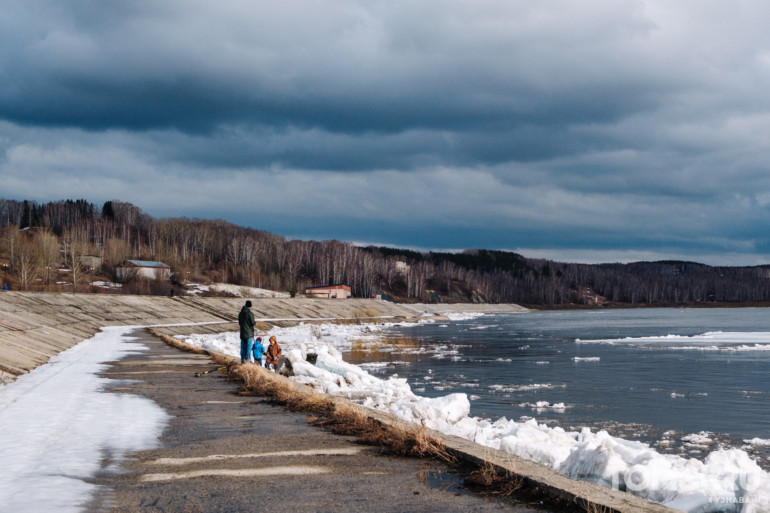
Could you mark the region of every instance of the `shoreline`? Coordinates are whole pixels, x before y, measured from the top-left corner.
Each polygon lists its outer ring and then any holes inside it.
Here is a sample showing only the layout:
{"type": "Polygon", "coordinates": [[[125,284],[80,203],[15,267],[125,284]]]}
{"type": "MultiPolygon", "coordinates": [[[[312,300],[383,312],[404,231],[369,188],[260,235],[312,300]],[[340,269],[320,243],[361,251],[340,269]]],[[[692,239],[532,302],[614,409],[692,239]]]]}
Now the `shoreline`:
{"type": "MultiPolygon", "coordinates": [[[[700,461],[689,456],[660,453],[650,445],[609,435],[606,431],[566,430],[539,423],[534,419],[521,422],[470,417],[466,394],[451,394],[433,398],[414,396],[405,379],[392,377],[380,378],[370,375],[363,368],[343,362],[341,352],[347,351],[338,341],[367,336],[344,330],[356,327],[325,326],[322,333],[314,333],[311,326],[297,326],[292,333],[284,331],[269,332],[277,335],[294,367],[294,380],[329,395],[345,399],[453,437],[472,442],[481,447],[523,458],[572,479],[579,478],[604,485],[608,489],[628,488],[642,493],[641,497],[679,509],[708,512],[708,504],[718,500],[720,504],[738,500],[740,494],[755,504],[765,504],[770,498],[751,484],[770,483],[770,475],[754,464],[746,452],[738,448],[716,449],[700,461]],[[744,487],[736,491],[732,487],[742,476],[750,476],[744,487]],[[305,364],[305,353],[316,355],[316,365],[305,364]],[[633,488],[634,479],[641,479],[644,487],[633,488]]],[[[232,356],[237,353],[237,333],[228,337],[181,337],[182,342],[216,353],[232,356]]],[[[365,340],[358,340],[358,346],[367,344],[365,340]]]]}
{"type": "MultiPolygon", "coordinates": [[[[48,361],[51,357],[92,336],[105,326],[118,326],[220,323],[207,328],[205,332],[215,333],[231,330],[244,299],[240,297],[146,296],[5,291],[0,294],[0,347],[0,387],[48,361]]],[[[532,305],[480,303],[396,303],[375,299],[330,300],[302,298],[261,298],[253,298],[255,315],[268,319],[271,325],[285,326],[304,321],[373,322],[423,319],[431,315],[436,321],[461,313],[500,314],[546,311],[594,310],[649,308],[769,308],[770,302],[648,304],[574,305],[532,305]]]]}

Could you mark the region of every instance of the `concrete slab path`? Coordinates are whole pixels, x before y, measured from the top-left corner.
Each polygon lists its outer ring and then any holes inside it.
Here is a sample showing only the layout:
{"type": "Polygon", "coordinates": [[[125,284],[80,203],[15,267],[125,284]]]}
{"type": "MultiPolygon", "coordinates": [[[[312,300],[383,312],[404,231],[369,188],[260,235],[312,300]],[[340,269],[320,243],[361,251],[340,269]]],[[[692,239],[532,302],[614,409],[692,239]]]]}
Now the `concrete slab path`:
{"type": "Polygon", "coordinates": [[[502,499],[484,497],[464,491],[458,476],[439,463],[428,460],[385,456],[378,449],[358,444],[350,437],[335,435],[312,425],[304,414],[288,412],[259,398],[236,395],[237,386],[220,371],[196,377],[195,373],[218,368],[208,357],[180,352],[143,331],[138,331],[138,342],[150,348],[114,363],[103,375],[118,380],[112,392],[142,395],[154,401],[173,416],[161,439],[162,448],[140,452],[121,464],[123,472],[116,473],[105,470],[93,480],[104,488],[88,507],[88,511],[139,512],[235,512],[258,511],[283,512],[437,512],[548,511],[542,508],[518,504],[502,499]]]}

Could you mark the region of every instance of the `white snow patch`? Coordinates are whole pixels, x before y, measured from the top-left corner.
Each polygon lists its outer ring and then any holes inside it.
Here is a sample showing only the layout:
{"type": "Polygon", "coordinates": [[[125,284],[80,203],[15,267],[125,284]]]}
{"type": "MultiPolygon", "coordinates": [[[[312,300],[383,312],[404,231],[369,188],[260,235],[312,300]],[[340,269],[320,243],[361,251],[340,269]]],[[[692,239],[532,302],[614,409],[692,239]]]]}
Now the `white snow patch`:
{"type": "Polygon", "coordinates": [[[101,281],[94,281],[90,284],[101,288],[122,288],[123,285],[120,283],[101,281]]]}
{"type": "Polygon", "coordinates": [[[289,292],[282,292],[259,288],[221,283],[217,283],[206,285],[195,283],[187,283],[188,293],[192,295],[199,295],[209,291],[230,294],[236,297],[253,298],[290,298],[289,292]]]}
{"type": "Polygon", "coordinates": [[[0,389],[0,503],[4,511],[27,512],[47,511],[68,512],[81,511],[84,498],[94,493],[98,486],[88,482],[99,469],[104,457],[116,464],[128,453],[157,446],[159,437],[168,420],[167,414],[152,401],[132,394],[106,393],[105,388],[116,381],[100,377],[96,374],[107,367],[104,362],[117,360],[126,355],[147,348],[137,344],[128,344],[130,327],[105,328],[93,337],[53,357],[48,362],[0,389]]]}

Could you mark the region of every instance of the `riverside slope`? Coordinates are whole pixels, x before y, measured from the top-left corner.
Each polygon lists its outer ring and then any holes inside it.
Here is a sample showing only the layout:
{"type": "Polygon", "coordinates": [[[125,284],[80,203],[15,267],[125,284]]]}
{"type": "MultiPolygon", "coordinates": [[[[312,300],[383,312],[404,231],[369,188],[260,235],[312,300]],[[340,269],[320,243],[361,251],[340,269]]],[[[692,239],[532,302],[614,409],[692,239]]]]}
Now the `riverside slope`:
{"type": "MultiPolygon", "coordinates": [[[[54,355],[94,335],[102,326],[140,326],[209,323],[209,324],[175,328],[175,333],[218,333],[237,330],[237,315],[244,302],[244,298],[229,298],[185,296],[171,297],[92,294],[44,293],[8,292],[0,293],[0,384],[5,384],[45,363],[54,355]]],[[[257,319],[272,325],[289,325],[299,322],[317,320],[375,322],[385,321],[394,322],[413,320],[427,314],[440,314],[449,311],[510,312],[527,310],[516,305],[402,305],[375,299],[330,300],[302,298],[281,299],[273,298],[252,298],[254,315],[257,319]]]]}

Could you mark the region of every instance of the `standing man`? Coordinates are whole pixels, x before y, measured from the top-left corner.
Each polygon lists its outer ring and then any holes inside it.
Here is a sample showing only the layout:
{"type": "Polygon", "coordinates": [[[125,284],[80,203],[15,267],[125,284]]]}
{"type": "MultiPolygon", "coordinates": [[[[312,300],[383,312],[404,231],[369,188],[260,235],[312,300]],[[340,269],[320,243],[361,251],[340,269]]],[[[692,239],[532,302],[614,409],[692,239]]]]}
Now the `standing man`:
{"type": "Polygon", "coordinates": [[[251,301],[247,300],[238,315],[238,320],[240,328],[241,350],[241,363],[250,362],[252,361],[252,346],[254,333],[255,321],[253,313],[250,309],[252,305],[251,301]]]}

